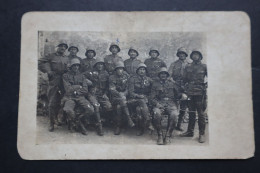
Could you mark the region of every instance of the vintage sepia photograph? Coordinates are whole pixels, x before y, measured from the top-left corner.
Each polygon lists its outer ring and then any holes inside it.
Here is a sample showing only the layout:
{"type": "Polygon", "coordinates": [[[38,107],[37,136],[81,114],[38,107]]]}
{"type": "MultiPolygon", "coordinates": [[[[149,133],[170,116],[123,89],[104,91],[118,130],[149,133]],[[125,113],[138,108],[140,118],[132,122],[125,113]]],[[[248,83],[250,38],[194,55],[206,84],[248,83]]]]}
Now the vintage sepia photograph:
{"type": "Polygon", "coordinates": [[[199,32],[153,32],[149,33],[141,32],[86,32],[38,31],[38,78],[37,121],[37,135],[36,144],[64,143],[95,144],[117,144],[180,145],[208,145],[207,82],[207,71],[205,47],[207,42],[205,33],[199,32]]]}
{"type": "Polygon", "coordinates": [[[255,151],[252,101],[250,35],[250,20],[244,12],[155,12],[29,12],[24,15],[21,22],[21,56],[17,150],[22,158],[28,160],[96,160],[119,159],[246,159],[254,156],[255,151]]]}

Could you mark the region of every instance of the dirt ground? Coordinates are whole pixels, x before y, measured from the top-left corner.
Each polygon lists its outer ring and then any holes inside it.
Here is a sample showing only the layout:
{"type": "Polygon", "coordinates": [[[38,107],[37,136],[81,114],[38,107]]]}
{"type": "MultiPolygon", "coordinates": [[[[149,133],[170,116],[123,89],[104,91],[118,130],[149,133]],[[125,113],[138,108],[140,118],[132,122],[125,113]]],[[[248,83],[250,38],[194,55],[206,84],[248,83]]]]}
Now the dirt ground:
{"type": "MultiPolygon", "coordinates": [[[[56,143],[54,144],[139,144],[156,145],[157,135],[155,131],[151,134],[148,130],[143,136],[136,136],[136,129],[134,128],[123,129],[121,135],[114,135],[112,127],[104,127],[104,136],[98,136],[94,128],[88,129],[88,134],[87,136],[80,134],[82,133],[74,132],[72,133],[68,131],[66,125],[58,126],[55,125],[55,129],[54,132],[48,132],[48,117],[42,116],[37,116],[37,135],[36,144],[40,145],[56,143]]],[[[195,145],[204,146],[209,144],[208,131],[208,123],[206,129],[206,142],[202,144],[198,142],[198,125],[196,122],[195,132],[194,137],[179,137],[180,132],[174,130],[174,136],[169,145],[195,145]]],[[[187,123],[183,123],[183,127],[186,131],[187,127],[187,123]]]]}

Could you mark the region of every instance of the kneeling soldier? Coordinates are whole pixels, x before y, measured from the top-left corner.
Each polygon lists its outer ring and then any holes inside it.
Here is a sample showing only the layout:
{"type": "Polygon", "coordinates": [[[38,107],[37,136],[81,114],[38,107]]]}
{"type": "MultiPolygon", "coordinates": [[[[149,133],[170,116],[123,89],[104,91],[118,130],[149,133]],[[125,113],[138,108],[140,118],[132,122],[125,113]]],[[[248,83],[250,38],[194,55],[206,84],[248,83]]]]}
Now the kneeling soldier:
{"type": "Polygon", "coordinates": [[[115,72],[115,74],[111,75],[109,79],[109,90],[111,94],[111,100],[114,107],[115,105],[116,109],[116,113],[115,120],[116,126],[114,134],[118,136],[121,132],[122,116],[121,114],[123,113],[126,116],[128,123],[129,126],[133,128],[134,124],[130,116],[129,110],[128,109],[127,102],[126,98],[127,94],[128,81],[129,75],[126,73],[124,73],[124,69],[125,70],[123,62],[119,61],[116,65],[114,70],[115,72]]]}
{"type": "Polygon", "coordinates": [[[137,133],[138,137],[139,136],[143,134],[146,126],[148,125],[150,130],[153,130],[152,123],[151,125],[151,120],[149,110],[147,105],[148,103],[148,95],[150,94],[151,90],[152,83],[152,79],[146,76],[146,65],[142,63],[141,62],[138,66],[136,71],[136,75],[132,76],[129,80],[129,88],[128,86],[130,100],[129,100],[132,104],[132,106],[136,107],[136,112],[138,116],[137,122],[139,130],[137,133]]]}
{"type": "Polygon", "coordinates": [[[89,102],[90,101],[91,102],[95,109],[96,118],[98,123],[97,125],[98,127],[98,133],[101,137],[103,135],[102,124],[100,116],[100,105],[102,109],[102,110],[107,113],[111,111],[113,109],[112,108],[111,104],[107,95],[108,89],[108,85],[109,75],[104,66],[104,61],[101,59],[97,59],[96,62],[93,67],[94,69],[95,70],[89,73],[89,78],[92,82],[92,86],[88,95],[89,102]]]}
{"type": "Polygon", "coordinates": [[[82,109],[83,107],[84,113],[78,117],[79,121],[79,125],[81,129],[82,134],[87,135],[87,132],[83,123],[83,119],[84,119],[86,115],[91,115],[95,112],[93,107],[85,97],[87,95],[88,91],[88,86],[87,81],[83,74],[79,73],[80,61],[77,59],[72,59],[69,68],[70,68],[69,72],[65,73],[63,76],[63,82],[65,90],[65,95],[63,99],[64,103],[64,107],[63,110],[66,114],[68,119],[69,125],[69,127],[74,126],[75,126],[76,117],[74,109],[77,103],[82,109]]]}
{"type": "Polygon", "coordinates": [[[154,116],[154,124],[158,134],[158,138],[157,143],[159,145],[166,144],[170,142],[170,138],[175,127],[177,122],[178,116],[178,109],[177,105],[176,100],[181,98],[181,94],[179,93],[177,88],[175,84],[172,79],[169,78],[169,74],[166,68],[161,68],[160,72],[158,74],[159,79],[155,80],[152,86],[151,97],[152,101],[154,105],[155,106],[153,110],[154,116]],[[162,120],[162,116],[164,113],[168,115],[168,123],[167,130],[165,136],[164,140],[163,138],[162,133],[162,126],[161,122],[162,120]]]}

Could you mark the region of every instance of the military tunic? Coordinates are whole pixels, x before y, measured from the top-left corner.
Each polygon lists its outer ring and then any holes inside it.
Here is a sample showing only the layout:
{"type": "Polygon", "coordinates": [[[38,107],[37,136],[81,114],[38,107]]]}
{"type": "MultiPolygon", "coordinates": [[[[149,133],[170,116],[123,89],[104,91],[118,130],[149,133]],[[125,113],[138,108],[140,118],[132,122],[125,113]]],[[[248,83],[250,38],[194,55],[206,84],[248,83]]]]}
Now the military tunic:
{"type": "Polygon", "coordinates": [[[141,62],[139,59],[135,58],[134,59],[130,58],[124,61],[124,65],[126,69],[126,72],[131,76],[135,75],[136,73],[136,69],[137,71],[138,66],[141,62]]]}
{"type": "Polygon", "coordinates": [[[120,103],[118,104],[122,104],[122,102],[126,104],[126,98],[127,94],[128,82],[129,75],[125,73],[124,72],[122,76],[118,76],[117,74],[114,74],[109,77],[109,90],[111,94],[112,103],[115,104],[120,103]]]}
{"type": "Polygon", "coordinates": [[[121,57],[117,55],[111,55],[113,54],[109,55],[108,55],[104,58],[105,66],[106,69],[109,74],[112,74],[114,70],[116,63],[120,62],[119,61],[123,62],[123,61],[122,57],[121,57]]]}
{"type": "Polygon", "coordinates": [[[96,62],[96,58],[86,58],[82,60],[81,71],[84,72],[89,71],[93,71],[94,70],[93,67],[96,62]]]}
{"type": "Polygon", "coordinates": [[[159,58],[148,58],[150,59],[146,59],[144,63],[147,67],[147,71],[148,73],[147,75],[154,80],[155,79],[158,77],[158,73],[159,71],[162,67],[166,67],[167,69],[167,67],[164,61],[159,58]]]}

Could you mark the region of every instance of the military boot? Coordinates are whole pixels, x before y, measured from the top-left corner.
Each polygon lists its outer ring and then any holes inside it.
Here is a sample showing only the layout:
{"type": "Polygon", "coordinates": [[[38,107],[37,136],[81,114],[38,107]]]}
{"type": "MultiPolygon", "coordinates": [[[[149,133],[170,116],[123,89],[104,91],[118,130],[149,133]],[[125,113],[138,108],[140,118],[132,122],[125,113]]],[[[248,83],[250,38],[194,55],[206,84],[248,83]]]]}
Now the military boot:
{"type": "Polygon", "coordinates": [[[103,136],[104,134],[102,126],[102,123],[100,121],[97,125],[97,132],[99,136],[103,136]]]}
{"type": "Polygon", "coordinates": [[[200,143],[204,143],[206,139],[205,140],[205,135],[199,135],[199,141],[200,143]]]}
{"type": "Polygon", "coordinates": [[[52,132],[54,131],[54,123],[50,123],[49,126],[49,131],[52,132]]]}
{"type": "Polygon", "coordinates": [[[194,135],[194,133],[190,131],[186,131],[186,132],[181,134],[180,136],[183,137],[193,137],[194,135]]]}
{"type": "Polygon", "coordinates": [[[81,131],[81,132],[83,135],[87,135],[88,134],[86,129],[82,120],[79,120],[79,124],[81,131]]]}
{"type": "Polygon", "coordinates": [[[120,135],[121,131],[121,128],[118,126],[115,128],[114,135],[120,135]]]}
{"type": "Polygon", "coordinates": [[[157,145],[163,145],[164,143],[163,144],[163,139],[162,132],[160,133],[158,133],[157,145]]]}
{"type": "Polygon", "coordinates": [[[126,116],[129,128],[130,127],[134,127],[135,125],[130,116],[130,115],[129,111],[127,107],[123,107],[123,110],[126,116]]]}
{"type": "Polygon", "coordinates": [[[183,119],[185,112],[183,111],[181,111],[179,115],[178,121],[177,125],[175,129],[178,131],[184,131],[182,127],[181,127],[183,119]]]}

